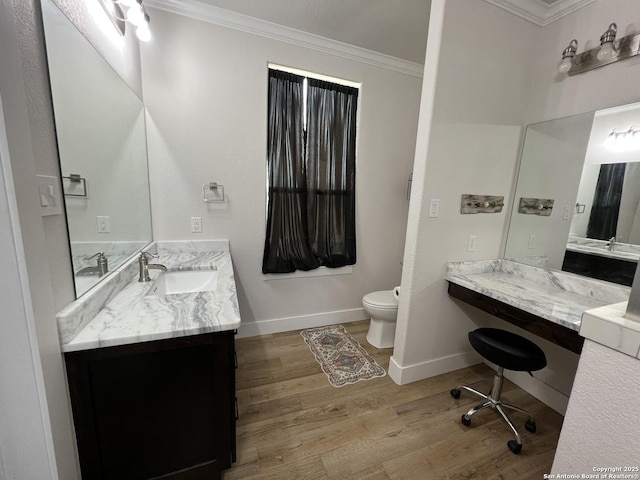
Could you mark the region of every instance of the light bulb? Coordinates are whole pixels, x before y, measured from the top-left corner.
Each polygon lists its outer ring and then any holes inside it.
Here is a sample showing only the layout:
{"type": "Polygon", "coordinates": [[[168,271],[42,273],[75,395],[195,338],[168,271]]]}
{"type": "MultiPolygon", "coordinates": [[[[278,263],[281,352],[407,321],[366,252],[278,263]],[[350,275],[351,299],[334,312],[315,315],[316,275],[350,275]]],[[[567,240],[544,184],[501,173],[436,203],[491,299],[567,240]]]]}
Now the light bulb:
{"type": "Polygon", "coordinates": [[[148,42],[150,41],[152,37],[151,32],[147,23],[144,23],[137,27],[136,31],[136,35],[139,40],[144,42],[148,42]]]}
{"type": "Polygon", "coordinates": [[[144,17],[144,13],[142,8],[139,4],[130,8],[127,12],[126,19],[132,24],[136,26],[140,25],[144,22],[145,18],[144,17]]]}
{"type": "Polygon", "coordinates": [[[614,57],[615,53],[612,42],[605,42],[600,48],[597,54],[597,60],[604,61],[612,59],[614,57]]]}
{"type": "Polygon", "coordinates": [[[560,73],[564,73],[568,72],[571,68],[572,64],[572,58],[568,57],[564,57],[561,61],[558,66],[558,70],[560,73]]]}

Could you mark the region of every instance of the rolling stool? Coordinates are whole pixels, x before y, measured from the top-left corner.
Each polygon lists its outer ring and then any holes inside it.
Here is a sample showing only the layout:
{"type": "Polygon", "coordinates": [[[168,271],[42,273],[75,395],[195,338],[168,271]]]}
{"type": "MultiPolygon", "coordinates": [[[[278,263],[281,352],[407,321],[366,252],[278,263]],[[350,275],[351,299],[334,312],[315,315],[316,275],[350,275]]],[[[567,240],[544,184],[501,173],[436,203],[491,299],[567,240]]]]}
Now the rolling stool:
{"type": "Polygon", "coordinates": [[[507,445],[513,453],[520,453],[522,447],[521,436],[503,409],[509,409],[526,414],[528,418],[525,424],[525,429],[535,434],[536,428],[535,420],[529,413],[520,408],[500,401],[500,397],[504,379],[503,373],[504,369],[530,372],[540,370],[547,365],[545,354],[536,344],[521,336],[504,330],[491,328],[478,328],[468,334],[469,340],[474,349],[486,359],[498,366],[490,392],[486,395],[466,385],[462,385],[450,391],[451,397],[458,399],[463,389],[481,397],[487,401],[472,408],[461,417],[461,423],[466,426],[471,425],[471,416],[484,409],[491,408],[498,411],[516,436],[515,440],[508,441],[507,445]]]}

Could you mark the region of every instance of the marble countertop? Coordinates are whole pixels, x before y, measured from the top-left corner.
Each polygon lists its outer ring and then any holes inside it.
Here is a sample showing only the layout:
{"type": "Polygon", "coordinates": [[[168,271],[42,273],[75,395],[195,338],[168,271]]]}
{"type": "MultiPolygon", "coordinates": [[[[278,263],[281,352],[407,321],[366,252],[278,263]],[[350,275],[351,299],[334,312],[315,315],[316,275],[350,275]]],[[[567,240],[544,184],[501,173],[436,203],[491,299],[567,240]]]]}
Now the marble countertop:
{"type": "Polygon", "coordinates": [[[640,248],[638,245],[621,243],[616,243],[613,250],[608,250],[608,241],[592,239],[570,236],[566,246],[567,250],[575,252],[599,256],[609,258],[628,261],[638,263],[640,256],[640,248]]]}
{"type": "Polygon", "coordinates": [[[573,330],[578,331],[583,313],[587,310],[628,300],[630,288],[558,271],[540,268],[508,260],[501,259],[472,262],[456,262],[448,264],[445,279],[449,281],[573,330]]]}
{"type": "Polygon", "coordinates": [[[627,301],[615,304],[605,306],[585,312],[580,329],[580,335],[586,338],[633,357],[640,359],[640,322],[630,318],[625,317],[627,306],[627,301]]]}
{"type": "MultiPolygon", "coordinates": [[[[182,270],[198,270],[215,269],[217,273],[217,285],[215,291],[205,292],[173,294],[162,296],[146,296],[154,282],[138,282],[137,275],[133,278],[70,340],[62,343],[62,351],[68,352],[171,338],[236,329],[241,325],[231,258],[229,251],[180,251],[179,246],[157,245],[159,257],[150,262],[165,265],[169,271],[182,270]]],[[[152,280],[156,279],[162,272],[154,269],[149,271],[152,280]]]]}

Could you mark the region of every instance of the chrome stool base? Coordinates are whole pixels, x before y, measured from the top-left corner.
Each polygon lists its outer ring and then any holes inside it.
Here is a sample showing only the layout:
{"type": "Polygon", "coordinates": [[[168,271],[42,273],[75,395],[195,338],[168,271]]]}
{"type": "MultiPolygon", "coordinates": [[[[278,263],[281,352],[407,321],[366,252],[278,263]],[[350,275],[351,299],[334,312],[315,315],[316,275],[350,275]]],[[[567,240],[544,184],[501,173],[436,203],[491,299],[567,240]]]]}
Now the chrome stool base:
{"type": "Polygon", "coordinates": [[[522,446],[521,436],[504,410],[507,409],[519,412],[527,415],[528,419],[525,424],[525,429],[535,434],[536,428],[536,424],[534,418],[525,410],[510,404],[500,401],[501,392],[504,380],[504,367],[498,367],[494,377],[492,387],[488,395],[486,395],[470,387],[463,385],[451,390],[450,393],[453,398],[458,399],[463,389],[485,400],[485,402],[471,408],[467,413],[462,415],[461,419],[461,423],[466,426],[471,425],[471,417],[477,413],[488,408],[496,410],[505,421],[515,436],[515,440],[509,440],[508,445],[509,449],[514,453],[520,453],[522,446]]]}

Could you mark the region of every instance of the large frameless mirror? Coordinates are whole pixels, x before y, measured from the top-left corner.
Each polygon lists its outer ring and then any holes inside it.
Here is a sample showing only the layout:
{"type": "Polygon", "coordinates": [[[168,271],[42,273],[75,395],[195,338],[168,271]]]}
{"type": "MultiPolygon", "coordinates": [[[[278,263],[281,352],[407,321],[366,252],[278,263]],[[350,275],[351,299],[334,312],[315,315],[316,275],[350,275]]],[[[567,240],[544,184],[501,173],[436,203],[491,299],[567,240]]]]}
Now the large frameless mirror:
{"type": "Polygon", "coordinates": [[[626,285],[631,285],[640,255],[640,159],[640,104],[633,104],[529,125],[527,128],[505,252],[505,257],[626,285]],[[551,215],[543,215],[533,209],[520,209],[521,198],[527,198],[529,203],[544,205],[553,200],[551,215]]]}
{"type": "Polygon", "coordinates": [[[43,16],[52,94],[73,267],[76,296],[80,296],[146,245],[152,240],[144,106],[142,102],[123,80],[56,6],[49,0],[42,0],[43,16]]]}

